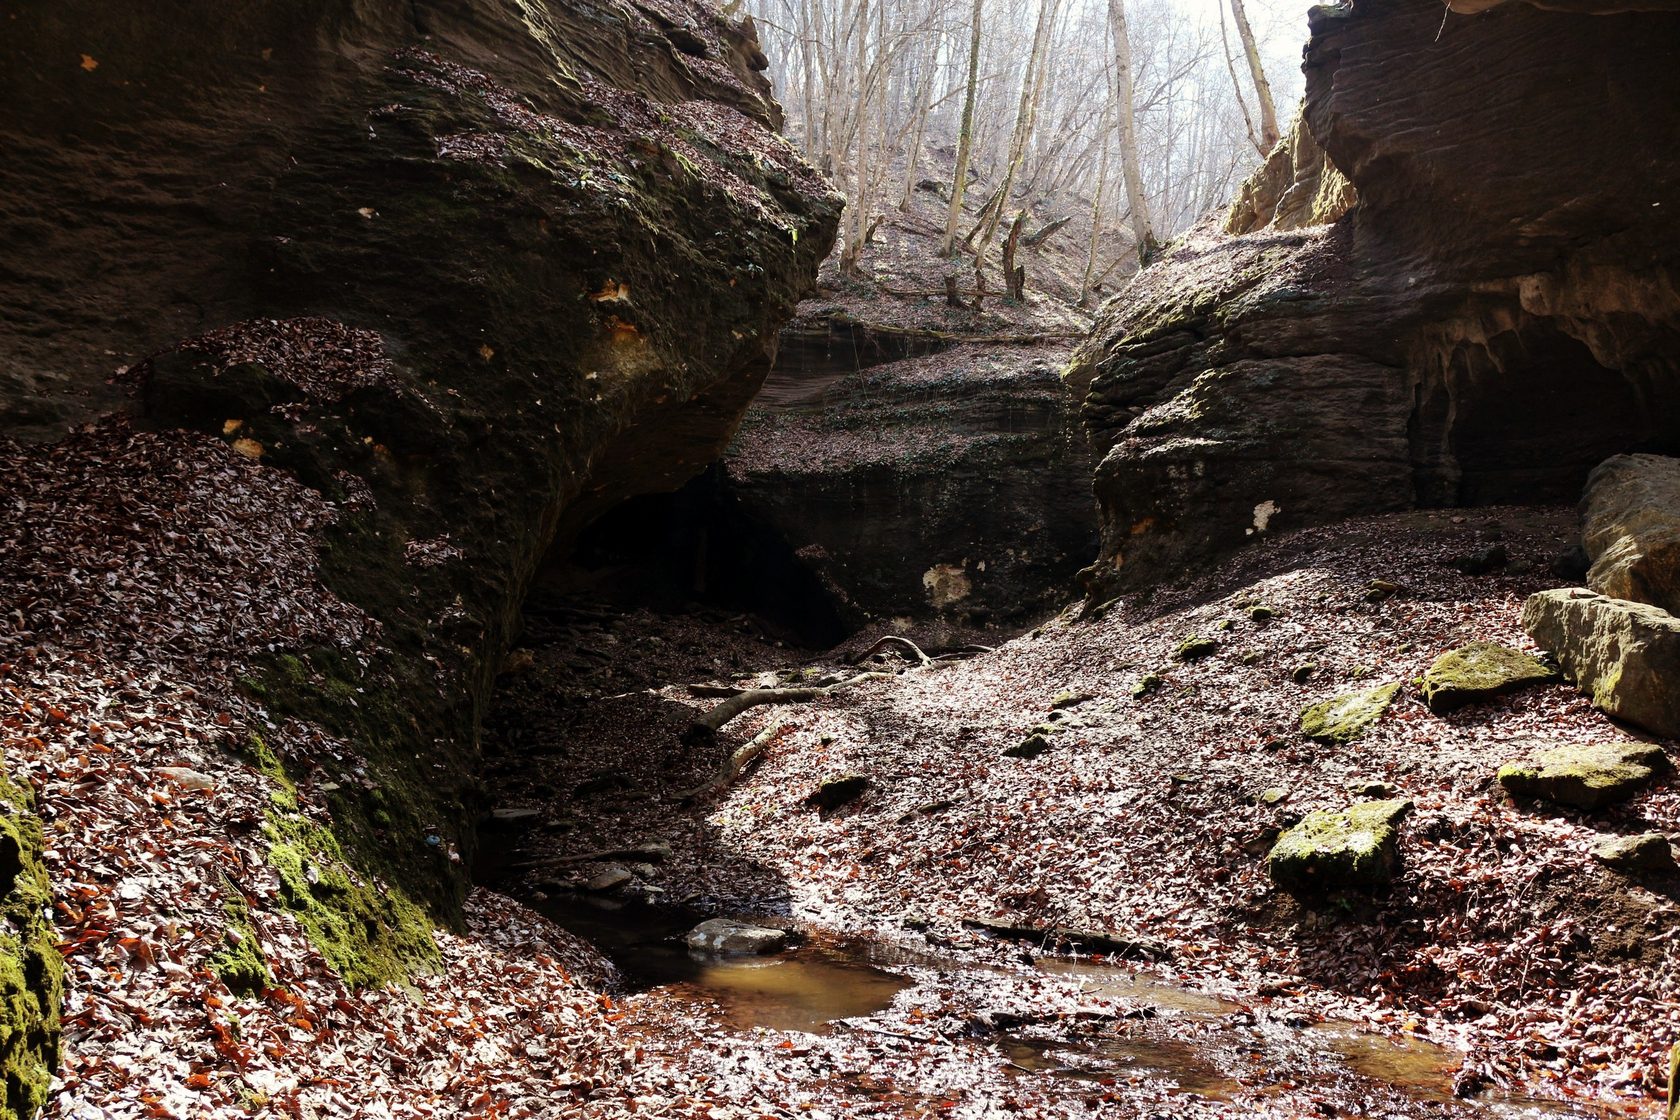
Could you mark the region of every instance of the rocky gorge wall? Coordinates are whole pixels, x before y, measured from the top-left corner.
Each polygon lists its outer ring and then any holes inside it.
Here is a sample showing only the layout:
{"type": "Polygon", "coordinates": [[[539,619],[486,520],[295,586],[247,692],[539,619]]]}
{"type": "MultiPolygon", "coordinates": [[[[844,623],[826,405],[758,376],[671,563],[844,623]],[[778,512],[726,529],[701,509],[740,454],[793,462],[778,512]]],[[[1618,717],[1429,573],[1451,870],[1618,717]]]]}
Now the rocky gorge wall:
{"type": "Polygon", "coordinates": [[[1070,371],[1099,463],[1095,482],[1104,522],[1103,560],[1089,573],[1097,585],[1139,583],[1278,529],[1399,508],[1574,499],[1591,467],[1616,451],[1673,449],[1680,438],[1680,235],[1671,214],[1680,173],[1670,140],[1680,129],[1680,19],[1663,4],[1574,4],[1568,12],[1517,1],[1465,16],[1418,0],[1363,0],[1312,10],[1302,122],[1314,144],[1287,136],[1283,145],[1307,153],[1299,169],[1278,154],[1233,210],[1229,234],[1213,219],[1178,242],[1110,304],[1070,371]],[[1298,220],[1326,181],[1313,164],[1315,147],[1351,185],[1358,204],[1327,226],[1298,220]],[[1293,186],[1300,203],[1273,215],[1293,186]]]}
{"type": "MultiPolygon", "coordinates": [[[[314,3],[181,4],[162,11],[89,2],[20,7],[0,38],[0,223],[0,467],[13,523],[0,535],[1,663],[26,711],[64,715],[5,739],[13,768],[35,765],[78,729],[77,682],[146,677],[206,718],[192,773],[258,774],[275,785],[282,817],[263,826],[283,889],[270,898],[247,886],[238,900],[293,910],[347,980],[383,980],[426,958],[424,928],[394,931],[412,912],[364,887],[385,882],[445,923],[457,915],[473,854],[478,717],[531,575],[550,543],[627,496],[675,487],[716,458],[760,382],[765,351],[831,246],[841,202],[783,141],[753,31],[691,1],[320,0],[314,3]],[[253,496],[267,486],[298,495],[274,506],[253,496]],[[300,598],[265,608],[274,587],[300,598]],[[316,608],[352,627],[317,626],[316,608]],[[195,521],[207,501],[219,522],[195,521]]],[[[106,710],[99,734],[123,724],[106,710]]]]}

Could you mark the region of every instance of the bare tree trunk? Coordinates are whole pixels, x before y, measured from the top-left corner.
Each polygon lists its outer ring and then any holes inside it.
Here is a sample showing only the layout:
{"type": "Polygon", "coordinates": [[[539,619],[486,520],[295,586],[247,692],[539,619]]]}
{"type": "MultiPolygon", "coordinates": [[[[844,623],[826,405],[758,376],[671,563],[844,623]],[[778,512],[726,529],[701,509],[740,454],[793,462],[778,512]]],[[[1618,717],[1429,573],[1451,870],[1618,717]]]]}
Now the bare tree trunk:
{"type": "Polygon", "coordinates": [[[1279,140],[1280,134],[1274,102],[1269,82],[1265,75],[1256,39],[1247,16],[1243,0],[1230,0],[1233,15],[1257,93],[1261,122],[1262,154],[1269,153],[1279,140]]]}
{"type": "Polygon", "coordinates": [[[1141,265],[1147,265],[1159,251],[1140,170],[1134,99],[1134,80],[1132,58],[1124,0],[1109,0],[1109,12],[1116,57],[1117,108],[1120,121],[1121,163],[1137,254],[1141,265]]]}
{"type": "Polygon", "coordinates": [[[1019,303],[1024,297],[1024,267],[1017,267],[1016,256],[1027,214],[1024,208],[1017,212],[1004,246],[1002,264],[1007,290],[1011,298],[1019,303]]]}
{"type": "Polygon", "coordinates": [[[1220,4],[1219,12],[1222,52],[1235,97],[1242,116],[1249,139],[1261,156],[1266,156],[1269,151],[1256,131],[1252,115],[1249,110],[1231,57],[1224,6],[1220,4]]]}
{"type": "MultiPolygon", "coordinates": [[[[1057,0],[1041,0],[1033,41],[1023,78],[1021,97],[1003,181],[999,189],[998,204],[988,219],[976,247],[977,260],[983,263],[1000,221],[1033,131],[1037,107],[1043,91],[1045,59],[1057,8],[1057,0]]],[[[1011,279],[1006,276],[1006,287],[1011,279]]]]}
{"type": "Polygon", "coordinates": [[[1099,127],[1103,134],[1098,164],[1098,179],[1094,194],[1091,216],[1091,228],[1086,264],[1082,277],[1078,306],[1085,307],[1089,301],[1103,226],[1103,208],[1108,177],[1109,131],[1105,114],[1099,122],[1099,127]]]}
{"type": "Polygon", "coordinates": [[[983,0],[974,0],[971,22],[970,45],[965,93],[958,149],[945,231],[941,246],[941,255],[949,256],[954,252],[957,227],[960,221],[973,145],[973,128],[981,46],[981,25],[983,0]]]}

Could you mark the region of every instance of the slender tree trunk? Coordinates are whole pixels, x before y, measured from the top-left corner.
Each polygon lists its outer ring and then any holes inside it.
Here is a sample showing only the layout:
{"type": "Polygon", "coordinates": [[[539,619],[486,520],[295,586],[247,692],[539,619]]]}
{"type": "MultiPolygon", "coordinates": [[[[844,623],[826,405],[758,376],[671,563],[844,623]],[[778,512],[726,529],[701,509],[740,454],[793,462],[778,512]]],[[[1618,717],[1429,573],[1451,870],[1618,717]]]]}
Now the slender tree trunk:
{"type": "Polygon", "coordinates": [[[1037,106],[1043,90],[1043,70],[1058,0],[1041,0],[1032,46],[1023,78],[1022,91],[1003,181],[999,189],[999,201],[986,223],[976,247],[977,260],[983,264],[1009,199],[1011,191],[1033,131],[1037,106]]]}
{"type": "Polygon", "coordinates": [[[1092,206],[1091,229],[1086,263],[1082,278],[1078,303],[1081,307],[1086,306],[1089,301],[1103,226],[1103,208],[1108,177],[1109,149],[1109,130],[1105,114],[1099,121],[1099,128],[1103,134],[1098,164],[1098,177],[1092,206]]]}
{"type": "Polygon", "coordinates": [[[1117,106],[1120,123],[1121,165],[1135,243],[1140,265],[1147,265],[1159,251],[1140,170],[1134,101],[1134,73],[1124,0],[1109,0],[1109,12],[1116,56],[1116,84],[1117,106]]]}
{"type": "Polygon", "coordinates": [[[1229,42],[1224,6],[1220,4],[1219,12],[1222,52],[1235,97],[1242,116],[1249,139],[1263,158],[1270,150],[1265,146],[1257,132],[1232,60],[1229,42]]]}
{"type": "Polygon", "coordinates": [[[1232,12],[1257,92],[1263,145],[1262,152],[1267,154],[1278,142],[1280,135],[1275,106],[1270,86],[1265,75],[1256,39],[1247,16],[1243,0],[1230,0],[1232,12]]]}
{"type": "Polygon", "coordinates": [[[944,237],[941,243],[941,255],[950,256],[955,248],[957,227],[960,221],[973,145],[973,130],[981,45],[981,26],[983,0],[974,0],[965,93],[956,163],[944,237]]]}

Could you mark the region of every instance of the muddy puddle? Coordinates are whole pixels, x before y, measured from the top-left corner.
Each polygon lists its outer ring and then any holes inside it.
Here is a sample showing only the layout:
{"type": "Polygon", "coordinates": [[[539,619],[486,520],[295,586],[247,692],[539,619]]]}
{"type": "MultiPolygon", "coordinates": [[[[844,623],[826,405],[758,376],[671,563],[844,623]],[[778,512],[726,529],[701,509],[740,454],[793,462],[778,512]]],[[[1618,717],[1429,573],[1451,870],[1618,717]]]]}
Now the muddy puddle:
{"type": "Polygon", "coordinates": [[[1120,1011],[1071,1028],[1060,1018],[942,1040],[971,1059],[1001,1069],[1008,1078],[1048,1078],[1100,1086],[1147,1081],[1164,1084],[1172,1095],[1235,1108],[1277,1095],[1323,1094],[1362,1115],[1486,1116],[1505,1120],[1626,1115],[1495,1092],[1464,1101],[1452,1095],[1461,1054],[1419,1039],[1385,1037],[1347,1024],[1289,1022],[1235,1001],[1174,985],[1120,965],[1046,958],[1024,973],[930,956],[881,943],[810,936],[785,953],[762,957],[716,957],[689,952],[683,935],[706,915],[645,905],[549,900],[540,907],[560,924],[592,942],[617,965],[627,988],[688,1006],[734,1036],[749,1037],[756,1028],[817,1034],[880,1029],[900,995],[924,985],[979,1001],[1020,984],[1049,983],[1120,1011]]]}
{"type": "Polygon", "coordinates": [[[765,956],[716,956],[690,952],[683,937],[705,915],[637,904],[614,907],[585,902],[542,904],[549,917],[591,942],[616,965],[627,986],[636,992],[663,988],[667,995],[707,1001],[725,1027],[745,1031],[757,1027],[819,1034],[828,1032],[837,1021],[874,1015],[890,1006],[898,993],[914,982],[866,960],[864,954],[807,942],[782,953],[765,956]]]}

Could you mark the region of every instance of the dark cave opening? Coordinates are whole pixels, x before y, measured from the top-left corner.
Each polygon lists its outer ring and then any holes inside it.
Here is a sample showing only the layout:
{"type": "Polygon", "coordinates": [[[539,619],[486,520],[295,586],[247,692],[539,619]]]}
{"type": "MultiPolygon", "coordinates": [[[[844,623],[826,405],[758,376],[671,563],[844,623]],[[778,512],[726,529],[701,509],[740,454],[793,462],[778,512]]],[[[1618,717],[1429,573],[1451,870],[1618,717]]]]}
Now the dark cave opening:
{"type": "Polygon", "coordinates": [[[715,464],[676,492],[638,496],[619,504],[583,530],[565,558],[551,560],[537,578],[545,592],[588,596],[622,608],[646,607],[674,611],[697,605],[751,613],[798,645],[818,649],[835,646],[850,634],[827,590],[776,531],[747,515],[730,494],[721,464],[715,464]]]}
{"type": "Polygon", "coordinates": [[[1593,467],[1615,454],[1647,451],[1671,454],[1679,448],[1662,414],[1651,406],[1635,375],[1600,364],[1589,347],[1547,320],[1524,319],[1519,327],[1478,342],[1460,342],[1442,357],[1440,367],[1420,388],[1410,431],[1417,500],[1425,506],[1574,503],[1593,467]]]}

